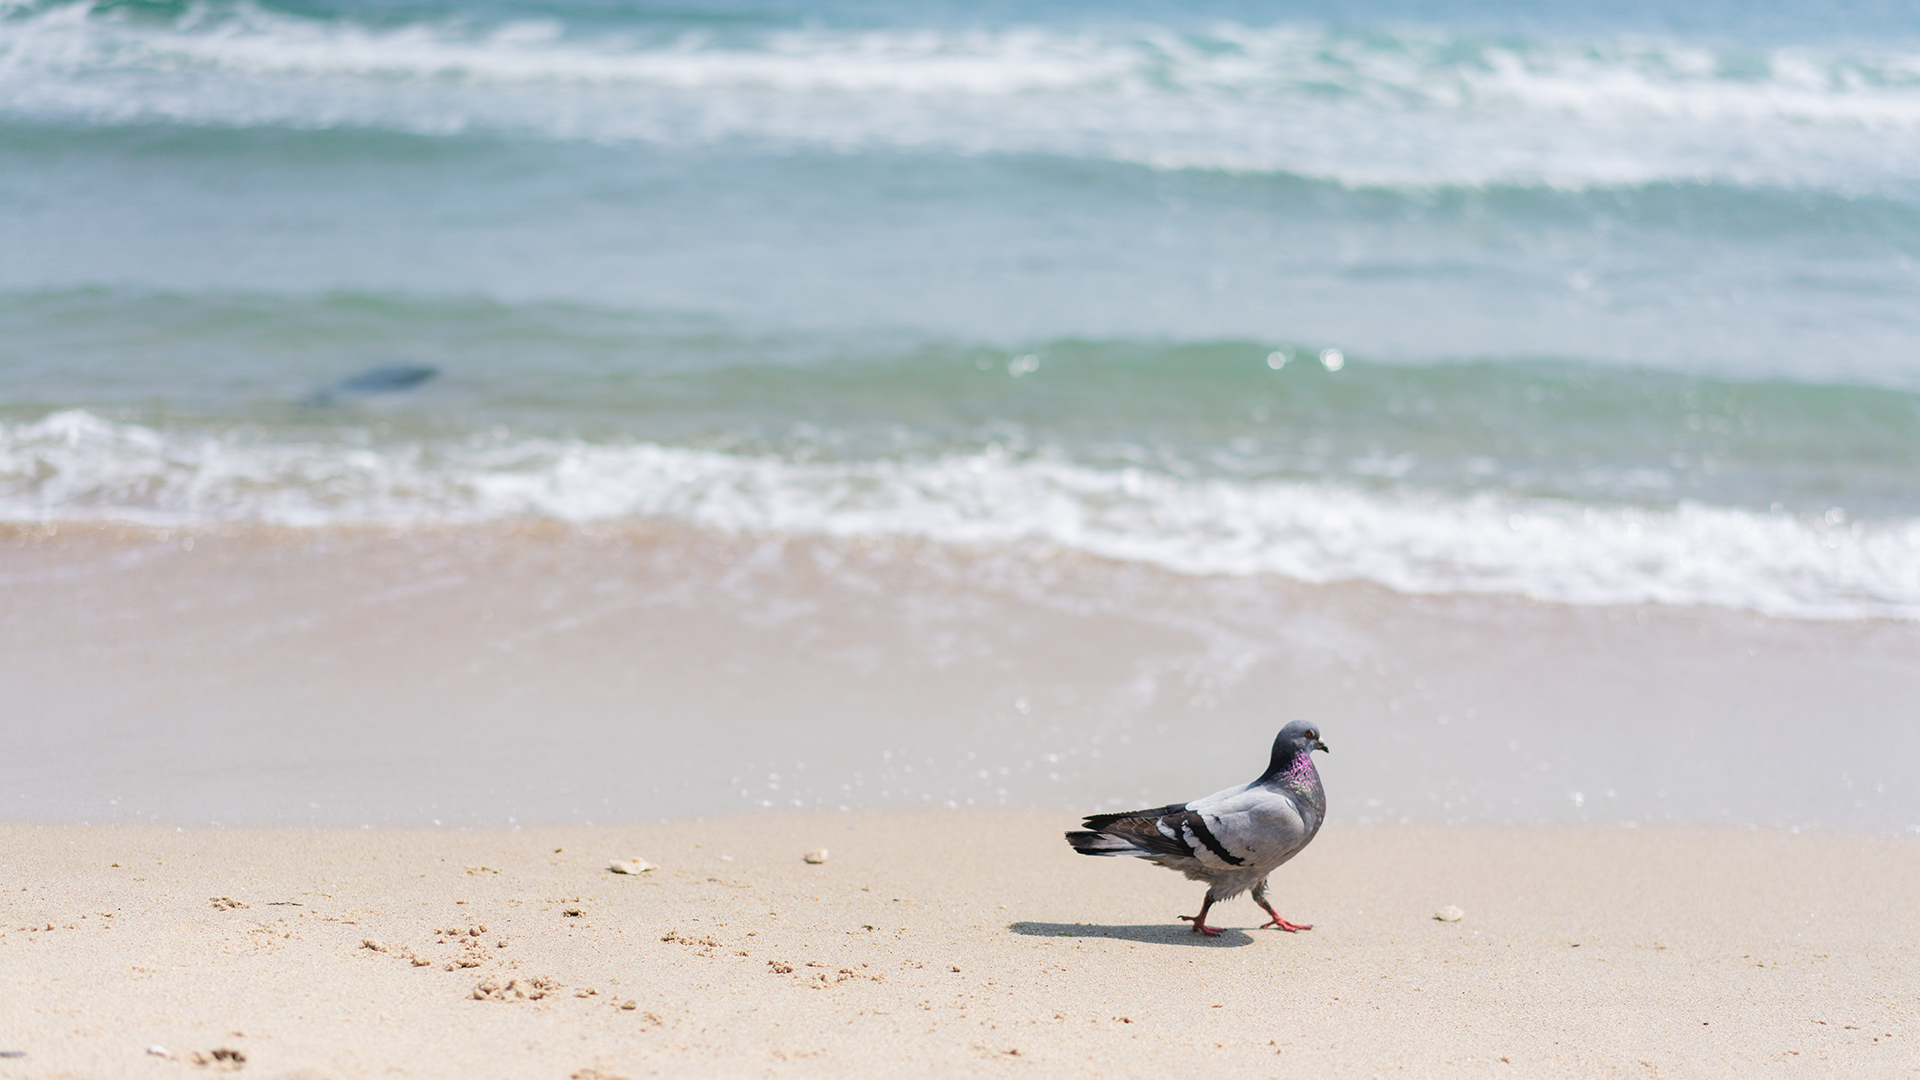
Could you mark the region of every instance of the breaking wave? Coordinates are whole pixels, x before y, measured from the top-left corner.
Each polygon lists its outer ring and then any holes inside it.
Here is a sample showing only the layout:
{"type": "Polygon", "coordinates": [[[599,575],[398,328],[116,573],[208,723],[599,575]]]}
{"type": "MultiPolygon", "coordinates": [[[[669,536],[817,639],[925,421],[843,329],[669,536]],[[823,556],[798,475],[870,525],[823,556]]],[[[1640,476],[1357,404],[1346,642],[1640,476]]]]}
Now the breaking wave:
{"type": "Polygon", "coordinates": [[[1046,452],[1014,456],[996,446],[917,459],[814,462],[661,445],[495,436],[453,444],[353,445],[273,441],[240,433],[178,434],[68,410],[29,424],[0,425],[0,521],[116,521],[175,526],[251,523],[291,526],[460,524],[532,518],[579,524],[663,521],[722,531],[777,535],[919,539],[968,546],[1049,546],[1191,574],[1274,574],[1306,582],[1369,581],[1410,593],[1503,593],[1571,604],[1659,603],[1731,607],[1785,617],[1920,619],[1920,519],[1856,521],[1839,512],[1807,517],[1683,502],[1665,509],[1489,493],[1445,495],[1413,489],[1366,490],[1343,482],[1181,477],[1143,468],[1094,467],[1046,452]]]}

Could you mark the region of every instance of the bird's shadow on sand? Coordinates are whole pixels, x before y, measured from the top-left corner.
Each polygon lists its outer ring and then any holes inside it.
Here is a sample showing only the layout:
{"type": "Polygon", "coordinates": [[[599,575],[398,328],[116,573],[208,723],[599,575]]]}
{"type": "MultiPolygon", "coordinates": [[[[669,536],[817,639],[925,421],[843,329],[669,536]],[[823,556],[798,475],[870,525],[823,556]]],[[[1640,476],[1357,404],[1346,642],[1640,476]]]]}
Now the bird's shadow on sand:
{"type": "Polygon", "coordinates": [[[1161,945],[1219,948],[1242,947],[1254,943],[1254,937],[1242,929],[1223,929],[1219,937],[1210,937],[1193,932],[1189,926],[1178,924],[1129,925],[1125,926],[1020,921],[1009,924],[1008,928],[1011,932],[1025,936],[1077,938],[1103,938],[1161,945]]]}

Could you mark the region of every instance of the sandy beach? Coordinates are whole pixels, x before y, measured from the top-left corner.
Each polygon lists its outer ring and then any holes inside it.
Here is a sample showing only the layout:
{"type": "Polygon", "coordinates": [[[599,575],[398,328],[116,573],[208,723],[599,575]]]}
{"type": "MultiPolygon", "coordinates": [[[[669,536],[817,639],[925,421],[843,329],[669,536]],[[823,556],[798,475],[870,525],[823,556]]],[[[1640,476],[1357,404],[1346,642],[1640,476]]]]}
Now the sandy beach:
{"type": "Polygon", "coordinates": [[[1920,1077],[1920,99],[1920,26],[1911,4],[1543,4],[1512,0],[1055,0],[1042,4],[881,0],[0,0],[0,1080],[849,1078],[1920,1077]],[[1326,827],[1270,884],[1284,932],[1246,895],[1210,907],[1218,938],[1192,933],[1204,886],[1137,859],[1080,857],[1062,838],[1089,816],[1197,805],[1192,852],[1252,869],[1293,848],[1292,796],[1326,827]],[[1292,723],[1313,728],[1318,783],[1272,748],[1292,723]]]}
{"type": "Polygon", "coordinates": [[[53,529],[12,535],[0,584],[8,757],[0,762],[0,1078],[171,1077],[235,1070],[263,1077],[1024,1076],[1914,1076],[1920,1069],[1920,843],[1908,784],[1915,631],[1906,623],[1825,624],[1656,607],[1590,609],[1244,579],[1195,581],[1083,559],[1017,559],[900,545],[761,540],[667,532],[138,533],[53,529]],[[1061,838],[1082,813],[1191,798],[1253,774],[1281,716],[1323,723],[1330,824],[1272,883],[1275,906],[1311,932],[1280,934],[1245,897],[1214,908],[1217,940],[1189,932],[1202,887],[1146,863],[1075,856],[1061,838]],[[616,875],[609,864],[637,857],[656,869],[616,875]]]}
{"type": "Polygon", "coordinates": [[[1216,910],[1223,937],[1203,940],[1173,918],[1196,907],[1200,888],[1145,863],[1075,857],[1059,839],[1063,815],[964,810],[917,813],[786,814],[652,825],[503,831],[162,829],[141,827],[5,826],[0,847],[0,1077],[195,1076],[225,1069],[272,1077],[966,1076],[1908,1076],[1920,1072],[1920,838],[1732,829],[1334,825],[1274,879],[1276,906],[1312,932],[1257,931],[1256,909],[1244,897],[1216,910]],[[609,862],[639,856],[658,867],[636,876],[611,873],[609,862]]]}

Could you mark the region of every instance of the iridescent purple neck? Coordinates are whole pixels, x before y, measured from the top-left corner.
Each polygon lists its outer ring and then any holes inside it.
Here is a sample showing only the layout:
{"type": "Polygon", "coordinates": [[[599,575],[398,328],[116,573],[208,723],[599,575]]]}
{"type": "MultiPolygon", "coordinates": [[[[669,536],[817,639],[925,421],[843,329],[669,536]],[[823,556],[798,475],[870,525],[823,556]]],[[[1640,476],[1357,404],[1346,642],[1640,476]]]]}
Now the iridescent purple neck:
{"type": "Polygon", "coordinates": [[[1318,813],[1324,814],[1325,804],[1324,791],[1309,750],[1302,750],[1294,755],[1293,760],[1283,768],[1277,777],[1281,785],[1298,796],[1318,813]]]}

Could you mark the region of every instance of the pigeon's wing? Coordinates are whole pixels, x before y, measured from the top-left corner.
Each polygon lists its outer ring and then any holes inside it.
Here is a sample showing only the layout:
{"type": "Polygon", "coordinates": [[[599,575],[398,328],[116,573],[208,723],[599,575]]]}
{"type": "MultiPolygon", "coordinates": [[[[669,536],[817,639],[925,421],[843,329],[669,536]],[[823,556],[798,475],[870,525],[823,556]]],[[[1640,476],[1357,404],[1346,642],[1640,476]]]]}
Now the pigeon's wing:
{"type": "Polygon", "coordinates": [[[1068,841],[1082,854],[1191,857],[1190,848],[1159,828],[1159,823],[1171,817],[1185,813],[1185,804],[1174,804],[1163,807],[1112,814],[1087,816],[1084,821],[1085,830],[1066,833],[1068,841]]]}
{"type": "MultiPolygon", "coordinates": [[[[1068,833],[1069,842],[1084,854],[1159,856],[1195,860],[1204,866],[1221,869],[1244,865],[1246,860],[1217,834],[1219,819],[1198,811],[1199,802],[1117,814],[1091,816],[1085,819],[1086,832],[1068,833]]],[[[1232,792],[1224,792],[1200,802],[1214,801],[1232,792]]]]}
{"type": "Polygon", "coordinates": [[[1083,828],[1095,831],[1103,831],[1115,823],[1123,822],[1155,819],[1185,811],[1189,804],[1182,803],[1151,809],[1128,811],[1119,813],[1093,815],[1083,818],[1083,828]]]}

